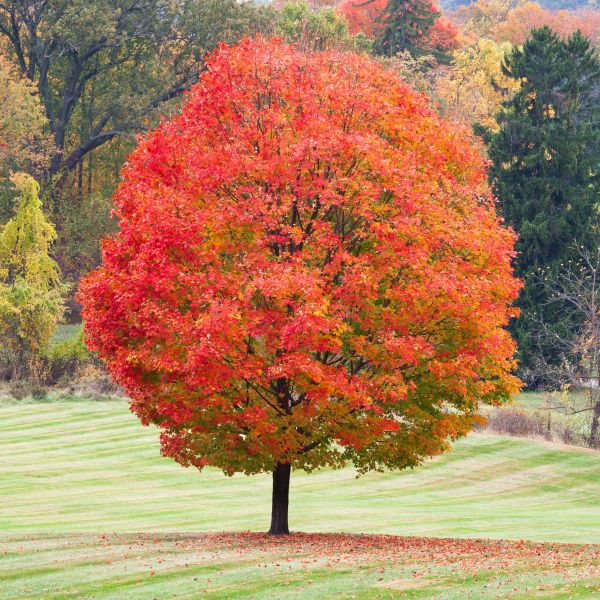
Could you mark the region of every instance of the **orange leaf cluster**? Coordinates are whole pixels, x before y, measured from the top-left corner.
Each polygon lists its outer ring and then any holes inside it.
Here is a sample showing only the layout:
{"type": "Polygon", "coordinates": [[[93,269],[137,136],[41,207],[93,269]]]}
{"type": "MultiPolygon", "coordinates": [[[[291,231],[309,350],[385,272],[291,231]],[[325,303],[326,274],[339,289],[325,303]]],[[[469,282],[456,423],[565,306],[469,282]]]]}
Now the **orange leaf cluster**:
{"type": "Polygon", "coordinates": [[[459,32],[455,24],[444,16],[440,16],[435,22],[428,32],[428,41],[427,46],[433,49],[443,52],[448,52],[460,48],[459,32]]]}

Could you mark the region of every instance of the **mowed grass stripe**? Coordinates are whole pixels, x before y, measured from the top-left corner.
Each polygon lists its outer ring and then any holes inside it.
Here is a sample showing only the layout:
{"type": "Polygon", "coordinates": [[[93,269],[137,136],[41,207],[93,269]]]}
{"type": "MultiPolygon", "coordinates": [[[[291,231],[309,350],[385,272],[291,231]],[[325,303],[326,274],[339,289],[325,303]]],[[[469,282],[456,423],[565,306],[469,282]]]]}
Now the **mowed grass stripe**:
{"type": "MultiPolygon", "coordinates": [[[[11,446],[6,455],[25,459],[25,465],[27,461],[34,463],[41,455],[50,458],[72,457],[74,453],[82,452],[88,454],[91,459],[95,456],[102,457],[107,450],[112,454],[121,449],[128,450],[139,448],[148,451],[149,446],[146,439],[140,439],[136,436],[132,438],[131,431],[117,434],[108,428],[98,430],[91,434],[46,436],[38,436],[37,442],[44,447],[33,454],[30,441],[23,441],[18,443],[10,442],[11,446]]],[[[151,441],[156,444],[157,440],[152,435],[151,441]]]]}
{"type": "Polygon", "coordinates": [[[39,417],[46,419],[50,423],[59,422],[67,418],[72,418],[96,414],[104,417],[112,415],[118,415],[127,404],[126,400],[109,402],[101,401],[96,402],[83,400],[78,402],[36,402],[10,405],[2,407],[3,415],[2,423],[18,422],[26,423],[39,417]]]}
{"type": "MultiPolygon", "coordinates": [[[[21,440],[25,434],[36,433],[40,436],[47,437],[58,434],[72,435],[79,427],[81,432],[92,431],[99,429],[128,429],[139,423],[134,415],[129,413],[125,406],[120,406],[121,410],[112,414],[96,414],[92,412],[88,414],[69,414],[65,406],[56,404],[57,409],[66,411],[62,418],[46,418],[45,414],[34,415],[25,420],[13,419],[11,423],[6,423],[3,416],[0,420],[1,424],[0,431],[8,439],[21,440]],[[128,418],[124,420],[123,408],[128,418]],[[40,429],[40,423],[44,423],[44,429],[40,429]]],[[[0,415],[13,408],[1,407],[0,415]]]]}
{"type": "MultiPolygon", "coordinates": [[[[0,411],[0,483],[3,501],[0,505],[0,530],[5,532],[130,531],[153,531],[264,530],[268,524],[271,484],[269,475],[224,477],[219,471],[208,469],[201,474],[160,456],[157,429],[143,427],[123,402],[84,402],[2,407],[0,411]]],[[[291,497],[291,525],[295,530],[368,532],[400,534],[594,542],[600,540],[600,454],[528,440],[478,434],[457,443],[452,451],[414,470],[397,473],[372,473],[356,480],[354,469],[293,474],[291,497]]]]}

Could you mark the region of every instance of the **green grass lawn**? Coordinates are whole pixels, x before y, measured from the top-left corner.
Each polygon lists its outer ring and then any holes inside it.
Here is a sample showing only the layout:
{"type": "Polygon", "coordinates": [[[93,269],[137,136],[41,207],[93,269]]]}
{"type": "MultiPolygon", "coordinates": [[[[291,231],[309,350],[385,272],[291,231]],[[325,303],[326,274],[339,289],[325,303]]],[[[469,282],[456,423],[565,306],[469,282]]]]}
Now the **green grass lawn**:
{"type": "Polygon", "coordinates": [[[81,324],[60,324],[57,328],[52,338],[51,343],[53,345],[66,341],[74,339],[78,336],[81,328],[81,324]]]}
{"type": "MultiPolygon", "coordinates": [[[[544,392],[524,392],[514,397],[514,405],[520,408],[532,411],[543,409],[547,409],[548,405],[549,395],[544,392]]],[[[585,392],[579,391],[571,391],[568,397],[568,404],[576,409],[588,406],[589,401],[588,396],[585,392]]],[[[555,406],[559,401],[563,403],[567,402],[567,398],[560,395],[558,397],[550,398],[550,405],[555,406]]]]}
{"type": "MultiPolygon", "coordinates": [[[[276,544],[260,536],[232,537],[224,542],[198,533],[213,531],[264,531],[268,526],[270,503],[270,476],[228,478],[214,470],[187,470],[160,456],[156,430],[142,427],[123,402],[84,402],[12,405],[0,407],[0,532],[0,598],[137,598],[198,597],[206,588],[217,597],[394,597],[398,595],[453,598],[473,597],[594,597],[600,581],[600,549],[562,546],[561,559],[548,566],[538,557],[557,554],[552,550],[530,550],[524,558],[511,546],[497,554],[494,544],[478,553],[471,547],[457,551],[467,565],[480,554],[489,558],[480,577],[446,559],[454,554],[435,545],[430,554],[398,552],[392,540],[379,552],[345,551],[349,561],[335,562],[343,544],[336,537],[316,536],[322,546],[315,552],[311,536],[276,544]]],[[[598,543],[600,539],[600,453],[523,439],[475,434],[457,443],[453,451],[410,472],[369,474],[357,479],[352,469],[292,474],[290,524],[294,531],[527,540],[543,542],[598,543]]]]}

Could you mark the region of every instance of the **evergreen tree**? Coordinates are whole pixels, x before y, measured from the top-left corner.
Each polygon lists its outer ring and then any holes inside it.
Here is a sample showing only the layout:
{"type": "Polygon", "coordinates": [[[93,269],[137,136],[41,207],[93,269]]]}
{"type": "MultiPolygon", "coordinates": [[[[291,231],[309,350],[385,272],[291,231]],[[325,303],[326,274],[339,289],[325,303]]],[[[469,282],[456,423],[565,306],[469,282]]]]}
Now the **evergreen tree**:
{"type": "Polygon", "coordinates": [[[540,281],[540,273],[553,277],[576,253],[575,245],[590,249],[594,244],[594,232],[598,225],[600,154],[598,150],[599,123],[600,61],[587,39],[578,32],[566,41],[560,39],[548,26],[534,31],[521,49],[516,47],[504,60],[503,72],[520,83],[520,87],[513,97],[505,103],[497,116],[498,132],[484,134],[491,160],[490,177],[499,201],[502,214],[518,234],[516,272],[526,283],[518,303],[522,314],[511,326],[519,344],[519,353],[525,377],[537,354],[542,354],[546,362],[558,362],[561,357],[550,347],[543,347],[540,322],[567,337],[574,325],[559,306],[548,301],[547,293],[540,281]]]}
{"type": "Polygon", "coordinates": [[[408,50],[413,54],[418,54],[421,49],[425,47],[429,38],[428,34],[430,29],[441,15],[428,0],[389,0],[380,18],[384,26],[380,37],[377,42],[377,47],[380,53],[387,56],[393,56],[400,52],[408,50]]]}
{"type": "Polygon", "coordinates": [[[50,246],[56,236],[54,228],[46,219],[42,211],[39,196],[39,184],[28,175],[20,174],[12,178],[21,195],[15,216],[6,224],[0,234],[0,337],[3,341],[2,359],[14,379],[29,373],[37,358],[47,345],[63,312],[62,290],[59,267],[49,254],[50,246]]]}

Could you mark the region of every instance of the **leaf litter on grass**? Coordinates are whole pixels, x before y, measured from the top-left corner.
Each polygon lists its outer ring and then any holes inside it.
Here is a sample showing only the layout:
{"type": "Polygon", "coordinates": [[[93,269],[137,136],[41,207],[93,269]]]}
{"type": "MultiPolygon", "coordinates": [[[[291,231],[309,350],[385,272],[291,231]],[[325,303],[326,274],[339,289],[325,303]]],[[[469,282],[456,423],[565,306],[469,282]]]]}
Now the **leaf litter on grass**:
{"type": "MultiPolygon", "coordinates": [[[[23,598],[101,598],[194,597],[206,594],[219,598],[308,597],[419,597],[423,598],[494,597],[503,598],[600,597],[600,546],[499,540],[404,537],[388,535],[318,534],[296,533],[286,537],[271,537],[266,534],[243,532],[239,533],[166,534],[122,534],[10,537],[0,540],[0,554],[10,559],[0,569],[0,580],[12,581],[11,591],[23,598]]],[[[0,588],[0,598],[16,597],[3,594],[0,588]]]]}

